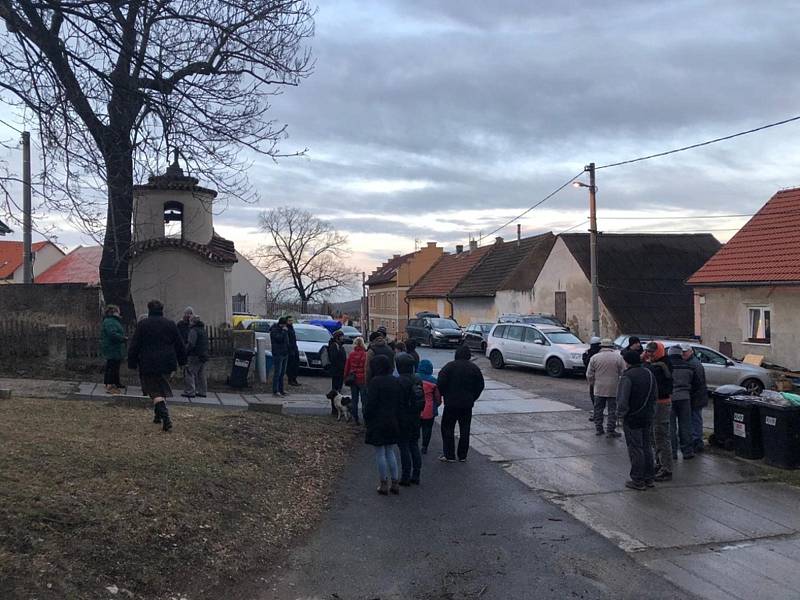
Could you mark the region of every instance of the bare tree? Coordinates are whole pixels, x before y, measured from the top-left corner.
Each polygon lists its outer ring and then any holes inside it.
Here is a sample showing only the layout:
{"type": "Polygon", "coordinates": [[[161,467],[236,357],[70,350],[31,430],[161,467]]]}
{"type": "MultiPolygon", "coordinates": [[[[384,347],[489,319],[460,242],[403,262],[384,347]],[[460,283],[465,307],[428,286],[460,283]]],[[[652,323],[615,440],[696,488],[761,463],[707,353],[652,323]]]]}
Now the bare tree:
{"type": "Polygon", "coordinates": [[[304,210],[291,207],[278,207],[260,215],[260,228],[269,237],[269,242],[258,249],[262,269],[275,275],[274,279],[286,279],[299,297],[302,311],[307,312],[308,302],[322,301],[341,288],[352,286],[355,280],[354,273],[345,262],[349,255],[346,236],[337,232],[331,224],[321,220],[304,210]]]}
{"type": "Polygon", "coordinates": [[[0,16],[8,31],[0,36],[0,87],[5,99],[34,116],[46,181],[52,190],[43,197],[90,229],[105,221],[100,277],[106,301],[122,305],[124,318],[133,318],[129,276],[133,177],[158,172],[166,163],[170,149],[180,148],[192,174],[208,180],[223,190],[246,194],[246,162],[239,158],[242,147],[274,157],[280,154],[276,143],[285,136],[285,129],[267,118],[268,99],[287,85],[297,85],[313,68],[303,42],[313,34],[313,12],[304,0],[136,0],[118,1],[0,0],[0,16]]]}

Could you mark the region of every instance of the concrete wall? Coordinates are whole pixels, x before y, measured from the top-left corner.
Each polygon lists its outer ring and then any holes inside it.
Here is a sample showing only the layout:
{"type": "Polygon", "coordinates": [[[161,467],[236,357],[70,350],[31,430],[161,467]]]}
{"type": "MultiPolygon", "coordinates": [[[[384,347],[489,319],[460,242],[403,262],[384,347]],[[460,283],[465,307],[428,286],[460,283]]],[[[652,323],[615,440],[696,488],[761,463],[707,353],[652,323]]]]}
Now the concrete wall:
{"type": "Polygon", "coordinates": [[[746,354],[762,354],[767,362],[780,365],[795,370],[800,369],[800,286],[776,286],[774,287],[694,288],[700,313],[700,330],[703,343],[713,348],[719,348],[719,341],[732,342],[734,358],[741,358],[746,354]],[[771,344],[759,344],[746,342],[749,319],[748,310],[749,306],[768,306],[771,311],[771,344]]]}
{"type": "Polygon", "coordinates": [[[0,314],[4,318],[17,318],[51,324],[64,324],[70,327],[90,327],[99,325],[101,318],[101,290],[96,287],[89,287],[83,284],[35,284],[25,284],[0,286],[0,314]]]}
{"type": "Polygon", "coordinates": [[[476,297],[472,298],[453,298],[454,316],[457,322],[462,326],[466,326],[474,322],[495,322],[499,315],[495,303],[495,298],[489,297],[476,297]]]}
{"type": "MultiPolygon", "coordinates": [[[[558,238],[534,286],[533,293],[504,290],[497,293],[496,301],[498,312],[514,312],[523,313],[538,312],[555,314],[555,291],[566,291],[567,324],[579,338],[585,341],[592,335],[592,322],[591,284],[575,259],[562,240],[558,238]]],[[[616,322],[601,301],[600,306],[600,336],[613,338],[621,333],[616,322]]]]}
{"type": "Polygon", "coordinates": [[[212,199],[210,195],[186,191],[162,190],[134,190],[134,242],[150,239],[165,237],[164,204],[169,201],[182,202],[183,208],[182,239],[203,244],[210,243],[213,233],[212,199]]]}
{"type": "MultiPolygon", "coordinates": [[[[53,244],[47,244],[37,251],[34,251],[33,262],[33,274],[35,282],[38,275],[42,273],[62,259],[66,255],[53,244]]],[[[24,282],[24,267],[21,265],[13,274],[10,280],[7,280],[8,283],[20,284],[24,282]]]]}
{"type": "Polygon", "coordinates": [[[231,266],[206,262],[201,256],[190,251],[178,248],[162,248],[145,253],[131,261],[131,291],[138,316],[147,314],[147,301],[157,298],[165,305],[165,316],[177,320],[187,305],[193,307],[207,325],[219,325],[223,323],[230,323],[232,311],[231,274],[231,266]]]}
{"type": "Polygon", "coordinates": [[[260,315],[266,316],[267,306],[266,287],[269,279],[246,258],[236,251],[238,261],[231,268],[231,297],[241,293],[247,295],[247,306],[248,312],[260,315]]]}

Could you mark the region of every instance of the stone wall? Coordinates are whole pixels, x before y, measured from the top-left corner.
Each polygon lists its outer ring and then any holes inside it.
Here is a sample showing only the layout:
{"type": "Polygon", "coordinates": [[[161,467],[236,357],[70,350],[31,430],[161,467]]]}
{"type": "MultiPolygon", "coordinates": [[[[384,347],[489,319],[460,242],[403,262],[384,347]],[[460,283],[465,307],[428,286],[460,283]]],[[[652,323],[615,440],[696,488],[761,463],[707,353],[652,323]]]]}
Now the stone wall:
{"type": "Polygon", "coordinates": [[[90,287],[83,284],[20,284],[0,286],[0,314],[5,318],[17,318],[49,324],[56,323],[74,327],[99,326],[102,318],[102,295],[99,287],[90,287]]]}

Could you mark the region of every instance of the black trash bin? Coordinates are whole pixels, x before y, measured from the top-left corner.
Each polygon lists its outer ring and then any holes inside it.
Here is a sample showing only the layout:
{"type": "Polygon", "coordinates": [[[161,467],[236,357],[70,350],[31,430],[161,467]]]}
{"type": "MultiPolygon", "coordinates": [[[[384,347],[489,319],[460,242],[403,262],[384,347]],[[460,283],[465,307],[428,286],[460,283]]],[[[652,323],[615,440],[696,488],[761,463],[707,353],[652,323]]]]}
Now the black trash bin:
{"type": "Polygon", "coordinates": [[[746,394],[745,388],[737,385],[723,385],[715,389],[711,394],[713,402],[714,432],[709,438],[710,443],[726,450],[733,450],[734,444],[732,408],[730,404],[725,403],[726,399],[733,396],[746,394]]]}
{"type": "Polygon", "coordinates": [[[730,406],[734,443],[734,449],[736,456],[749,459],[759,459],[763,457],[764,453],[761,434],[759,410],[760,406],[756,397],[742,396],[735,396],[725,399],[725,403],[730,406]]]}
{"type": "Polygon", "coordinates": [[[759,405],[760,423],[763,441],[764,457],[764,462],[773,466],[786,469],[794,469],[800,467],[800,406],[783,406],[761,403],[759,405]]]}
{"type": "Polygon", "coordinates": [[[238,348],[234,352],[232,370],[228,380],[228,385],[235,388],[245,388],[248,384],[248,375],[251,364],[256,353],[251,349],[238,348]]]}

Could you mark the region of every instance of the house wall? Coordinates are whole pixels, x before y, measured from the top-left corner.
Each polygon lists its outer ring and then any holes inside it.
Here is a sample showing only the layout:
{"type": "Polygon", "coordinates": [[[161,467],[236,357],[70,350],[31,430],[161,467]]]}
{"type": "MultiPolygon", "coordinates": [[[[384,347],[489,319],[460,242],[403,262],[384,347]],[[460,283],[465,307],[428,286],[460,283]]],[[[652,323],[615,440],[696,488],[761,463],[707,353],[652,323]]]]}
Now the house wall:
{"type": "MultiPolygon", "coordinates": [[[[401,313],[397,310],[401,295],[405,295],[405,289],[399,290],[395,281],[369,286],[368,296],[369,306],[369,331],[374,331],[381,326],[386,327],[388,334],[393,337],[397,335],[401,313]]],[[[405,317],[405,304],[403,303],[402,317],[405,317]]]]}
{"type": "Polygon", "coordinates": [[[231,266],[231,297],[241,293],[247,295],[247,311],[255,314],[266,316],[267,306],[267,287],[269,280],[262,272],[245,257],[237,251],[238,262],[231,266]]]}
{"type": "MultiPolygon", "coordinates": [[[[36,277],[61,260],[65,255],[58,248],[51,244],[47,244],[34,253],[33,268],[34,283],[36,281],[36,277]]],[[[22,265],[14,272],[10,281],[11,283],[20,284],[24,282],[24,268],[22,265]]]]}
{"type": "Polygon", "coordinates": [[[409,316],[413,319],[418,312],[432,312],[438,314],[443,317],[451,317],[451,309],[450,305],[445,298],[409,298],[409,316]]]}
{"type": "Polygon", "coordinates": [[[193,252],[178,248],[164,248],[150,251],[133,259],[131,263],[131,291],[138,316],[147,315],[147,301],[157,298],[165,305],[165,317],[177,320],[182,314],[185,307],[191,306],[207,325],[230,324],[232,312],[232,303],[231,266],[209,263],[193,252]]]}
{"type": "MultiPolygon", "coordinates": [[[[577,336],[584,340],[588,340],[592,333],[592,317],[591,284],[578,263],[562,240],[558,238],[536,281],[532,294],[528,291],[500,290],[496,296],[496,305],[499,315],[505,312],[518,313],[555,313],[555,291],[566,291],[567,324],[577,336]]],[[[613,317],[600,300],[600,336],[613,338],[622,333],[613,317]]]]}
{"type": "Polygon", "coordinates": [[[776,286],[768,287],[694,288],[700,313],[701,333],[703,343],[713,348],[718,348],[721,341],[732,342],[734,358],[741,358],[747,354],[762,354],[767,362],[780,365],[793,370],[800,370],[800,286],[776,286]],[[748,308],[755,305],[769,307],[771,311],[771,344],[758,344],[745,341],[749,324],[748,308]]]}
{"type": "Polygon", "coordinates": [[[428,272],[433,265],[443,254],[443,249],[436,246],[435,242],[429,242],[426,247],[419,250],[408,260],[398,268],[396,280],[399,287],[409,287],[417,282],[422,276],[428,272]]]}
{"type": "Polygon", "coordinates": [[[495,322],[500,313],[498,313],[495,302],[495,298],[491,297],[471,297],[469,298],[453,298],[454,316],[457,322],[462,326],[466,326],[474,322],[495,322]]]}

